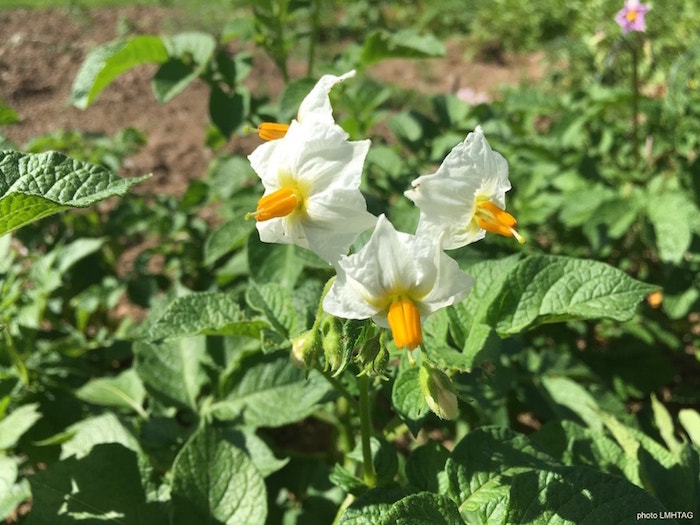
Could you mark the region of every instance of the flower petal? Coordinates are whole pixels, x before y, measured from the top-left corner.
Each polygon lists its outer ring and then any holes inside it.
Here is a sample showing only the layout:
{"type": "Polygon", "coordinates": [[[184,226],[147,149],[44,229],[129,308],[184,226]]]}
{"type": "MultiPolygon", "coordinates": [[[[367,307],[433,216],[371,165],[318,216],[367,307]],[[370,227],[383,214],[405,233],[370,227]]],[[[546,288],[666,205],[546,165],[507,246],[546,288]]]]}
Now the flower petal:
{"type": "Polygon", "coordinates": [[[331,125],[335,125],[329,98],[329,93],[333,86],[356,75],[354,69],[340,76],[325,75],[320,79],[308,95],[304,99],[299,108],[297,116],[298,121],[303,122],[313,119],[331,125]]]}

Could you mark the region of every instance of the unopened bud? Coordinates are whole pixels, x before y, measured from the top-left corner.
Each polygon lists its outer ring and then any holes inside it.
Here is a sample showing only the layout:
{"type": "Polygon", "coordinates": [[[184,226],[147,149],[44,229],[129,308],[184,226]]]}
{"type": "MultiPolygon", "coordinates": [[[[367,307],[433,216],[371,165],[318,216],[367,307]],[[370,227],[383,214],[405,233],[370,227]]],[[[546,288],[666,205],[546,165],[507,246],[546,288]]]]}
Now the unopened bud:
{"type": "Polygon", "coordinates": [[[425,362],[421,366],[419,373],[419,384],[422,392],[431,410],[439,417],[443,419],[451,420],[456,418],[458,414],[458,403],[454,387],[449,377],[441,370],[429,363],[425,362]]]}
{"type": "Polygon", "coordinates": [[[365,342],[360,348],[355,358],[355,362],[360,366],[366,374],[373,375],[377,375],[382,373],[388,362],[389,358],[389,352],[377,336],[365,342]]]}
{"type": "Polygon", "coordinates": [[[300,368],[310,369],[313,365],[321,348],[320,345],[320,337],[317,331],[313,329],[307,331],[292,339],[292,350],[290,356],[291,362],[300,368]]]}
{"type": "Polygon", "coordinates": [[[322,343],[323,350],[326,361],[326,367],[335,372],[343,365],[344,355],[344,350],[342,342],[342,322],[339,318],[328,316],[323,319],[321,323],[322,343]]]}

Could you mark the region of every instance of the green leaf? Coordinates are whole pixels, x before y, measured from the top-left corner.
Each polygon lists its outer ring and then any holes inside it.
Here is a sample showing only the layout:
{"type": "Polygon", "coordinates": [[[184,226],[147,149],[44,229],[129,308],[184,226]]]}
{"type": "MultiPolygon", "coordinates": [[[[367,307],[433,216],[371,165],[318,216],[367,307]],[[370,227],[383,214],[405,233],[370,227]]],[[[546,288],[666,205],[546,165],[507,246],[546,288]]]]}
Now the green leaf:
{"type": "Polygon", "coordinates": [[[409,112],[395,113],[389,120],[388,123],[389,127],[396,137],[405,141],[411,142],[415,142],[419,140],[423,134],[423,129],[420,122],[409,112]]]}
{"type": "Polygon", "coordinates": [[[76,396],[86,402],[108,407],[116,407],[136,412],[145,419],[149,418],[143,407],[146,392],[142,382],[134,369],[129,369],[114,377],[103,377],[91,380],[76,391],[76,396]]]}
{"type": "Polygon", "coordinates": [[[241,92],[225,92],[215,85],[212,89],[209,101],[209,112],[211,120],[226,138],[230,137],[232,133],[241,127],[245,120],[245,116],[248,112],[249,101],[247,96],[241,92]]]}
{"type": "Polygon", "coordinates": [[[700,413],[693,409],[687,408],[679,410],[678,418],[681,424],[690,438],[691,442],[700,448],[700,413]]]}
{"type": "Polygon", "coordinates": [[[680,263],[689,247],[693,236],[693,226],[700,212],[693,202],[684,193],[672,191],[654,192],[648,196],[647,205],[647,213],[654,228],[659,255],[662,261],[674,263],[680,263]]]}
{"type": "Polygon", "coordinates": [[[336,521],[336,525],[369,525],[381,523],[384,515],[396,501],[414,492],[413,489],[395,486],[387,487],[375,488],[366,492],[354,500],[350,506],[344,510],[340,518],[336,521]]]}
{"type": "Polygon", "coordinates": [[[601,262],[557,256],[530,256],[518,263],[508,274],[500,293],[491,304],[486,319],[503,336],[520,333],[540,324],[582,319],[610,318],[620,321],[626,321],[632,318],[639,303],[646,295],[657,288],[651,285],[635,280],[622,271],[601,262]]]}
{"type": "MultiPolygon", "coordinates": [[[[19,121],[19,118],[16,112],[11,108],[0,101],[0,125],[6,125],[15,123],[19,121]]],[[[1,150],[6,148],[0,148],[1,150]]],[[[0,143],[2,142],[0,139],[0,143]]]]}
{"type": "Polygon", "coordinates": [[[34,423],[40,419],[43,415],[38,411],[39,403],[24,404],[12,411],[0,421],[0,450],[6,450],[14,447],[22,435],[34,425],[34,423]]]}
{"type": "Polygon", "coordinates": [[[288,122],[296,118],[298,109],[304,99],[316,84],[316,79],[305,77],[288,82],[280,98],[278,116],[281,122],[288,122]]]}
{"type": "Polygon", "coordinates": [[[291,362],[287,351],[280,351],[269,354],[255,354],[243,360],[238,371],[231,376],[230,380],[232,387],[225,400],[215,403],[211,408],[212,414],[220,420],[234,420],[242,417],[246,425],[253,427],[266,426],[275,427],[299,421],[314,412],[331,394],[331,388],[323,376],[315,370],[311,370],[306,379],[306,372],[294,366],[291,362]]]}
{"type": "Polygon", "coordinates": [[[544,388],[552,399],[557,405],[553,407],[559,419],[576,419],[569,417],[574,414],[590,428],[595,430],[600,431],[605,427],[599,414],[600,408],[592,395],[580,384],[566,377],[548,376],[544,376],[541,380],[544,388]]]}
{"type": "MultiPolygon", "coordinates": [[[[26,479],[22,479],[19,483],[15,483],[17,478],[18,470],[15,458],[0,455],[0,520],[6,520],[17,508],[21,503],[31,498],[31,489],[29,483],[26,479]]],[[[4,523],[11,523],[7,521],[4,523]]]]}
{"type": "Polygon", "coordinates": [[[419,385],[418,376],[420,367],[407,365],[400,366],[400,368],[392,389],[392,404],[400,418],[408,427],[414,437],[416,437],[429,410],[427,403],[419,385]]]}
{"type": "Polygon", "coordinates": [[[471,523],[615,523],[631,521],[637,512],[664,512],[664,507],[646,492],[623,478],[604,473],[585,467],[569,467],[561,465],[548,455],[534,448],[526,437],[506,429],[494,427],[482,427],[467,434],[454,449],[446,464],[446,471],[450,484],[449,492],[457,502],[462,518],[471,523]]]}
{"type": "Polygon", "coordinates": [[[278,459],[267,445],[253,430],[244,428],[237,428],[226,432],[225,437],[229,442],[238,448],[246,452],[262,477],[266,477],[282,468],[289,462],[290,458],[278,459]]]}
{"type": "Polygon", "coordinates": [[[247,320],[240,309],[236,297],[232,294],[213,292],[202,292],[189,294],[175,299],[170,303],[165,311],[152,326],[150,332],[151,339],[155,341],[163,340],[167,341],[199,335],[219,335],[259,337],[263,329],[267,327],[267,323],[261,320],[247,320]]]}
{"type": "Polygon", "coordinates": [[[205,426],[197,431],[180,451],[173,464],[172,497],[172,525],[191,525],[197,523],[244,524],[249,525],[264,524],[267,516],[267,501],[264,481],[244,451],[231,444],[212,428],[205,426]]]}
{"type": "Polygon", "coordinates": [[[358,477],[353,474],[346,468],[337,463],[333,465],[332,470],[329,475],[329,480],[335,485],[340,488],[345,492],[350,494],[357,495],[364,493],[367,489],[367,485],[358,477]]]}
{"type": "Polygon", "coordinates": [[[544,471],[528,472],[517,475],[512,479],[507,523],[538,523],[559,524],[582,523],[633,523],[637,513],[642,512],[661,514],[666,510],[660,503],[640,488],[619,477],[599,472],[592,469],[576,467],[562,467],[556,471],[544,471]]]}
{"type": "Polygon", "coordinates": [[[383,30],[377,30],[371,33],[365,40],[360,57],[363,65],[368,65],[389,58],[417,58],[440,57],[445,56],[446,49],[443,43],[433,35],[421,35],[410,29],[406,29],[393,33],[383,30]]]}
{"type": "Polygon", "coordinates": [[[158,397],[168,404],[196,410],[199,393],[206,379],[202,364],[206,354],[206,349],[204,337],[192,337],[160,344],[136,343],[134,347],[136,358],[134,367],[149,393],[158,397]]]}
{"type": "Polygon", "coordinates": [[[564,420],[546,423],[534,434],[530,435],[530,439],[543,450],[567,465],[574,466],[589,466],[611,474],[622,475],[637,486],[642,487],[638,471],[638,462],[629,458],[615,441],[609,437],[605,430],[595,430],[584,427],[572,421],[564,420]]]}
{"type": "Polygon", "coordinates": [[[413,494],[399,500],[391,506],[389,510],[382,516],[381,525],[392,525],[396,524],[407,525],[464,525],[456,504],[450,499],[443,495],[426,492],[413,494]]]}
{"type": "Polygon", "coordinates": [[[103,167],[76,160],[56,152],[33,154],[27,154],[15,151],[1,151],[0,156],[0,236],[22,226],[71,207],[85,207],[112,196],[121,196],[133,185],[147,179],[150,175],[136,178],[126,179],[119,178],[103,167]]]}
{"type": "Polygon", "coordinates": [[[98,444],[84,458],[71,457],[55,463],[29,477],[32,491],[32,507],[26,523],[30,525],[73,525],[78,522],[93,523],[108,521],[141,525],[164,525],[168,523],[166,506],[158,502],[147,502],[142,485],[136,452],[117,444],[98,444]]]}
{"type": "Polygon", "coordinates": [[[225,255],[245,244],[249,236],[254,229],[254,223],[247,221],[241,221],[240,217],[226,222],[217,227],[206,240],[204,248],[204,264],[208,266],[212,264],[225,255]]]}
{"type": "Polygon", "coordinates": [[[166,62],[169,58],[167,49],[163,41],[160,37],[149,35],[139,35],[126,40],[115,41],[97,48],[90,52],[77,74],[71,89],[71,96],[69,102],[80,109],[85,109],[93,102],[100,92],[110,84],[117,76],[134,67],[145,64],[160,64],[166,62]]]}
{"type": "Polygon", "coordinates": [[[251,280],[246,291],[246,300],[250,307],[264,315],[275,330],[286,337],[290,338],[297,335],[306,328],[294,307],[292,293],[284,287],[274,282],[269,282],[258,284],[251,280]]]}
{"type": "Polygon", "coordinates": [[[170,100],[185,89],[193,80],[197,78],[211,60],[216,47],[216,42],[210,34],[196,32],[188,32],[169,37],[163,38],[163,44],[166,48],[170,59],[162,64],[152,81],[154,94],[159,102],[164,103],[170,100]]]}
{"type": "Polygon", "coordinates": [[[669,450],[676,455],[679,455],[682,448],[682,442],[675,437],[675,428],[671,416],[665,406],[652,394],[651,396],[652,408],[654,416],[654,420],[661,436],[669,450]]]}
{"type": "Polygon", "coordinates": [[[292,289],[304,268],[304,261],[296,255],[295,245],[273,244],[261,242],[256,234],[249,236],[247,247],[248,253],[248,264],[252,276],[257,282],[264,283],[274,282],[286,288],[292,289]]]}
{"type": "Polygon", "coordinates": [[[405,470],[409,483],[422,490],[438,493],[444,493],[443,487],[445,483],[442,479],[444,476],[444,469],[446,461],[450,455],[449,451],[439,443],[431,441],[412,450],[406,461],[405,470]]]}
{"type": "Polygon", "coordinates": [[[55,437],[57,441],[61,441],[66,436],[70,437],[61,444],[61,460],[75,455],[80,458],[89,454],[94,447],[101,444],[115,443],[139,453],[141,452],[140,445],[132,433],[128,431],[115,415],[111,413],[104,414],[84,419],[72,425],[64,432],[55,437]]]}

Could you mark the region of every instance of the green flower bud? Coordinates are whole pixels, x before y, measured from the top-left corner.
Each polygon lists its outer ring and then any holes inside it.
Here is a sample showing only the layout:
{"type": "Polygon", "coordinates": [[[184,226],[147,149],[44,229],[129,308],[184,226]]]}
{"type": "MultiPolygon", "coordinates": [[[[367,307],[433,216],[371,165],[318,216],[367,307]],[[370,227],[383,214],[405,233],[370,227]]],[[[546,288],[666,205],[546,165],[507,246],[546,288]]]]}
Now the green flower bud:
{"type": "Polygon", "coordinates": [[[342,322],[339,318],[328,316],[321,321],[322,344],[324,355],[326,359],[326,367],[332,371],[336,371],[343,365],[344,355],[344,350],[342,342],[342,322]]]}
{"type": "Polygon", "coordinates": [[[311,368],[315,362],[318,355],[321,349],[320,340],[320,335],[317,330],[312,329],[307,331],[292,339],[292,350],[290,356],[292,363],[299,367],[307,370],[311,368]]]}
{"type": "Polygon", "coordinates": [[[382,373],[389,360],[389,352],[377,336],[365,342],[359,349],[358,353],[355,358],[355,362],[363,369],[363,372],[369,375],[378,375],[382,373]]]}
{"type": "Polygon", "coordinates": [[[451,420],[456,418],[458,414],[458,403],[454,387],[450,379],[444,372],[433,365],[424,361],[419,372],[419,384],[422,392],[431,410],[439,417],[443,419],[451,420]]]}

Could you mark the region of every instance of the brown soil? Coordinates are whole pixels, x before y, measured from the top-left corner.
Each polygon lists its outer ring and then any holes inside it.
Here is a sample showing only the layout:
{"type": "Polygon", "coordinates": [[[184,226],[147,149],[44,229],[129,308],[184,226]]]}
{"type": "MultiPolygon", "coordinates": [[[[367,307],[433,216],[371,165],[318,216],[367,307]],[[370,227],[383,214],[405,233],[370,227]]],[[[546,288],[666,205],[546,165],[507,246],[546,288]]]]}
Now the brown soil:
{"type": "MultiPolygon", "coordinates": [[[[71,129],[110,134],[132,126],[147,134],[148,144],[125,162],[122,177],[151,173],[155,176],[139,190],[154,193],[181,194],[190,178],[202,177],[213,154],[204,144],[209,92],[203,83],[195,82],[184,92],[166,104],[157,104],[151,90],[150,81],[155,69],[151,67],[138,67],[118,77],[86,111],[67,105],[72,83],[80,66],[91,49],[119,37],[119,28],[128,27],[134,33],[165,33],[179,14],[172,9],[131,7],[72,12],[65,10],[0,10],[0,99],[19,114],[20,122],[3,128],[0,132],[21,149],[27,140],[46,133],[71,129]]],[[[455,42],[449,42],[447,58],[428,60],[389,60],[372,67],[369,74],[399,86],[409,87],[431,93],[452,92],[465,87],[492,97],[501,84],[519,82],[525,73],[530,77],[538,74],[537,56],[506,65],[481,63],[465,60],[465,47],[455,42]]],[[[250,85],[265,90],[274,99],[283,87],[273,64],[262,52],[255,52],[250,85]]],[[[257,145],[257,137],[238,136],[231,139],[225,151],[248,153],[257,145]]],[[[301,73],[302,67],[293,65],[289,70],[301,73]]]]}

